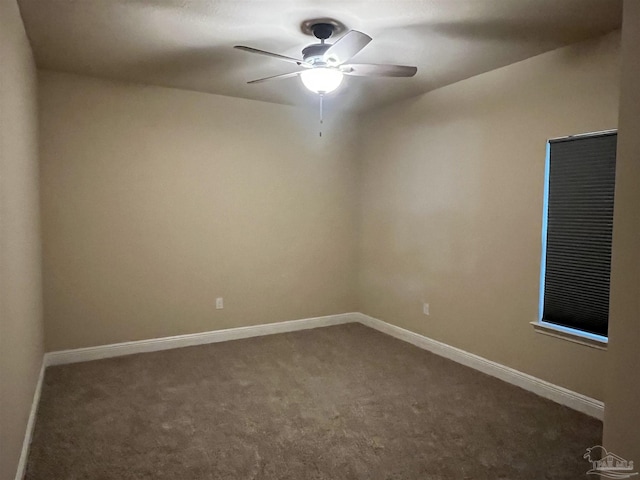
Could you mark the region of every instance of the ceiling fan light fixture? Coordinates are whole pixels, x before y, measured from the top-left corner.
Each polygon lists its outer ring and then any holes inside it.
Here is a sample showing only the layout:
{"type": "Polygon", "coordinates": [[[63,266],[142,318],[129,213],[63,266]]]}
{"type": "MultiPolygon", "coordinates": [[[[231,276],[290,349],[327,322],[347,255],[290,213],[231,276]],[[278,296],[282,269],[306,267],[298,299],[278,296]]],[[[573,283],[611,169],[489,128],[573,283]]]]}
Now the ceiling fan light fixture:
{"type": "Polygon", "coordinates": [[[307,89],[318,94],[326,94],[334,91],[339,87],[343,79],[343,73],[335,68],[320,67],[316,67],[303,71],[300,75],[302,82],[307,89]]]}

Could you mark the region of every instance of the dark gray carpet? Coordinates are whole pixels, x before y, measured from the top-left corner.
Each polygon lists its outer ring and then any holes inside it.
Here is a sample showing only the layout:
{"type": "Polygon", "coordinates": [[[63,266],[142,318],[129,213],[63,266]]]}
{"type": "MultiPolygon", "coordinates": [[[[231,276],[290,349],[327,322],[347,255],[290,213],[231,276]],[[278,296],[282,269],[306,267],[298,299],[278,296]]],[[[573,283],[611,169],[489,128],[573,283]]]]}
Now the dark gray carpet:
{"type": "Polygon", "coordinates": [[[26,478],[30,480],[95,479],[284,479],[299,480],[322,479],[488,479],[583,479],[590,465],[581,457],[586,448],[601,442],[601,422],[355,323],[348,325],[47,368],[26,478]]]}

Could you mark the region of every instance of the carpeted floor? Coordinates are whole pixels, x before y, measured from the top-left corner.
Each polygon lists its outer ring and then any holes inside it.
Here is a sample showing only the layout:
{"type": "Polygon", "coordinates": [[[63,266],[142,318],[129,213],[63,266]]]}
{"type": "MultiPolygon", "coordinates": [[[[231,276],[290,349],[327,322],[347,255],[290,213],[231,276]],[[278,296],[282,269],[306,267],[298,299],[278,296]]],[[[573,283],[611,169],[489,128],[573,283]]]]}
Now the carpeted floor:
{"type": "Polygon", "coordinates": [[[582,457],[586,448],[601,442],[601,422],[355,323],[346,325],[48,368],[26,475],[27,480],[100,479],[170,479],[174,480],[229,479],[374,479],[573,480],[584,478],[589,465],[582,457]]]}

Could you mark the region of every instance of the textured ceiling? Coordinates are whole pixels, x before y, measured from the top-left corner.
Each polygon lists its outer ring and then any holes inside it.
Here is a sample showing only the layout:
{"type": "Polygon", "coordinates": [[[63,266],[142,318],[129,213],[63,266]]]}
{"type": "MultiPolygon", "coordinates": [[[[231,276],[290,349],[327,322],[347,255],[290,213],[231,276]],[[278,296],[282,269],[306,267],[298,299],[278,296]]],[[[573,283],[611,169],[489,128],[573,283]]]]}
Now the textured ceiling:
{"type": "Polygon", "coordinates": [[[331,17],[343,22],[347,28],[361,30],[374,39],[354,60],[360,63],[398,63],[418,66],[418,75],[409,79],[348,77],[338,91],[333,93],[333,102],[350,109],[362,110],[419,94],[562,46],[606,33],[621,27],[621,0],[369,0],[365,1],[297,0],[285,1],[239,0],[19,0],[24,21],[40,68],[281,103],[307,105],[316,101],[296,77],[252,86],[245,84],[248,80],[296,70],[296,65],[235,50],[231,46],[241,44],[301,58],[300,49],[316,40],[300,32],[300,23],[308,18],[331,17]]]}

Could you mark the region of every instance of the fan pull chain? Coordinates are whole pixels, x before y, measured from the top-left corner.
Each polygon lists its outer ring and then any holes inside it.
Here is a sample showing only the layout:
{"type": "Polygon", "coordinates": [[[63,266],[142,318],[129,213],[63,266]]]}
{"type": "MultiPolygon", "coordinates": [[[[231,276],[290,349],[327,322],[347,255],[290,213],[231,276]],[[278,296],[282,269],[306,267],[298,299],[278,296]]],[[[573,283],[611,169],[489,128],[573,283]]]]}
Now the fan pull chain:
{"type": "Polygon", "coordinates": [[[322,137],[323,115],[323,99],[324,95],[322,94],[320,94],[320,127],[319,136],[322,137]]]}
{"type": "MultiPolygon", "coordinates": [[[[323,117],[323,99],[324,95],[321,91],[320,94],[320,122],[319,137],[322,137],[323,117]]],[[[319,37],[320,39],[321,45],[325,45],[325,38],[319,37]]]]}

